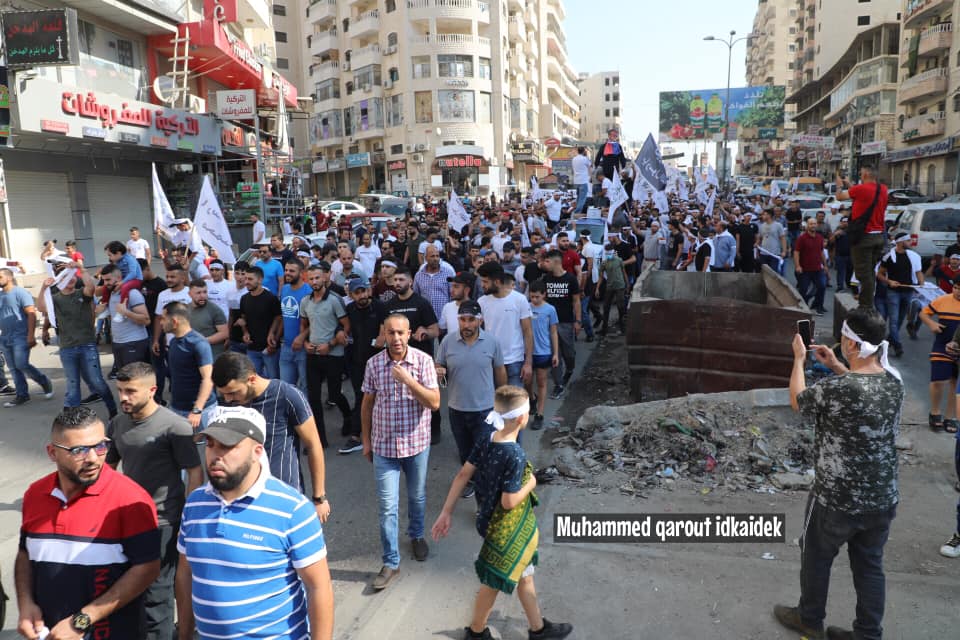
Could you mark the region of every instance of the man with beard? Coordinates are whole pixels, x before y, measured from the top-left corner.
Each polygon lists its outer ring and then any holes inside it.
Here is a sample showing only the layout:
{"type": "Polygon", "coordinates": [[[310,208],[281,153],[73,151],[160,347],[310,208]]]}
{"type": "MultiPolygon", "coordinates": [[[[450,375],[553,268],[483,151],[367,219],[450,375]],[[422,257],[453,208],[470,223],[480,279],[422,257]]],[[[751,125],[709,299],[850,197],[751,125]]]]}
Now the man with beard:
{"type": "Polygon", "coordinates": [[[300,305],[302,300],[310,294],[311,289],[302,276],[304,269],[300,262],[290,261],[284,266],[284,277],[285,283],[281,291],[280,302],[282,317],[281,330],[282,336],[280,349],[279,368],[280,379],[296,386],[302,390],[306,390],[306,354],[300,334],[300,305]]]}
{"type": "Polygon", "coordinates": [[[20,545],[15,564],[15,581],[19,611],[18,630],[23,637],[35,639],[49,631],[50,638],[108,637],[113,638],[143,638],[143,593],[157,578],[160,568],[160,544],[156,510],[149,494],[133,481],[103,463],[110,446],[102,421],[90,407],[65,408],[54,420],[46,452],[58,469],[30,486],[23,497],[20,545]],[[82,539],[83,563],[73,560],[82,539]]]}
{"type": "Polygon", "coordinates": [[[304,638],[331,640],[333,631],[333,593],[322,526],[309,501],[294,489],[276,478],[264,466],[265,419],[256,410],[240,407],[222,407],[202,434],[206,440],[205,460],[209,483],[188,496],[176,548],[181,554],[176,577],[179,640],[193,639],[196,627],[200,637],[263,638],[304,638]]]}
{"type": "Polygon", "coordinates": [[[422,296],[430,302],[435,316],[439,318],[444,306],[450,299],[450,287],[449,278],[455,277],[456,273],[451,266],[441,260],[440,252],[433,244],[428,244],[424,251],[425,260],[424,264],[416,274],[414,278],[414,293],[422,296]]]}
{"type": "Polygon", "coordinates": [[[403,313],[393,313],[385,319],[382,330],[388,348],[371,358],[366,368],[362,391],[362,439],[364,456],[374,464],[379,506],[379,519],[383,566],[371,585],[377,592],[384,589],[398,576],[400,559],[398,521],[400,472],[405,473],[407,481],[408,521],[407,533],[411,540],[416,561],[425,561],[430,551],[424,538],[424,523],[426,496],[426,478],[432,432],[431,413],[440,410],[440,394],[435,366],[430,355],[410,346],[411,324],[403,313]]]}
{"type": "Polygon", "coordinates": [[[169,376],[169,371],[167,359],[167,348],[174,335],[164,333],[162,321],[163,311],[167,304],[171,302],[181,302],[188,305],[192,302],[186,284],[186,273],[179,264],[174,264],[167,267],[165,277],[167,287],[157,295],[153,327],[152,353],[155,359],[154,364],[157,376],[157,401],[163,405],[162,396],[166,380],[169,376]]]}
{"type": "Polygon", "coordinates": [[[473,274],[461,271],[452,278],[447,278],[450,285],[451,300],[443,308],[438,322],[442,335],[449,333],[456,333],[459,329],[458,310],[460,305],[465,301],[473,298],[472,293],[477,280],[473,274]]]}
{"type": "Polygon", "coordinates": [[[191,299],[190,310],[190,324],[193,329],[206,339],[211,348],[212,355],[214,359],[224,351],[229,334],[226,316],[218,305],[209,303],[206,280],[196,279],[190,282],[189,293],[191,299]]]}
{"type": "Polygon", "coordinates": [[[241,298],[239,303],[240,315],[239,323],[243,323],[243,341],[247,346],[247,355],[253,361],[258,374],[272,379],[279,377],[279,358],[277,338],[282,322],[282,317],[279,299],[270,291],[264,287],[264,272],[258,267],[254,266],[246,272],[246,286],[249,292],[241,298]]]}
{"type": "Polygon", "coordinates": [[[160,535],[160,575],[144,594],[147,640],[169,640],[173,633],[174,605],[174,576],[178,560],[176,540],[186,495],[201,485],[203,480],[201,463],[193,437],[193,429],[186,420],[155,402],[156,376],[151,366],[143,362],[136,362],[125,366],[118,371],[117,386],[122,413],[111,420],[107,433],[111,443],[105,462],[115,469],[122,460],[124,474],[135,481],[152,496],[157,510],[160,535]],[[186,472],[187,487],[185,495],[181,472],[186,472]]]}
{"type": "MultiPolygon", "coordinates": [[[[150,345],[147,327],[151,322],[145,298],[138,289],[131,290],[125,302],[121,302],[119,289],[121,282],[121,276],[118,268],[113,265],[107,265],[101,272],[104,290],[110,292],[109,301],[109,315],[115,319],[112,325],[112,340],[111,344],[115,365],[118,369],[132,362],[150,362],[150,345]],[[117,322],[121,317],[123,322],[117,322]]],[[[103,312],[102,306],[97,306],[96,313],[103,312]]]]}
{"type": "Polygon", "coordinates": [[[349,282],[348,288],[352,303],[346,307],[353,343],[349,371],[355,399],[351,417],[349,437],[338,453],[347,454],[362,450],[362,423],[361,419],[362,385],[367,362],[383,348],[384,343],[380,333],[380,328],[387,315],[385,305],[372,296],[372,289],[369,282],[356,278],[349,282]]]}
{"type": "Polygon", "coordinates": [[[314,416],[304,394],[294,386],[279,380],[269,380],[257,375],[249,358],[237,352],[226,352],[215,362],[212,376],[216,389],[227,405],[248,407],[262,414],[266,421],[265,447],[271,474],[286,484],[303,491],[304,487],[303,475],[300,463],[301,451],[305,453],[310,470],[312,493],[318,516],[325,522],[330,512],[330,504],[325,497],[325,468],[323,452],[314,416]]]}
{"type": "Polygon", "coordinates": [[[164,330],[174,336],[168,347],[168,362],[171,380],[171,407],[174,412],[187,418],[194,430],[203,429],[216,406],[216,399],[211,378],[213,360],[211,348],[206,339],[193,329],[190,324],[190,310],[188,306],[178,302],[171,302],[163,310],[162,321],[164,325],[164,330]]]}
{"type": "Polygon", "coordinates": [[[532,313],[527,298],[514,290],[512,284],[507,284],[507,277],[499,263],[486,263],[478,269],[482,287],[485,294],[479,298],[479,304],[482,309],[485,329],[499,344],[507,376],[506,384],[522,387],[531,380],[533,372],[532,363],[533,344],[532,313]]]}

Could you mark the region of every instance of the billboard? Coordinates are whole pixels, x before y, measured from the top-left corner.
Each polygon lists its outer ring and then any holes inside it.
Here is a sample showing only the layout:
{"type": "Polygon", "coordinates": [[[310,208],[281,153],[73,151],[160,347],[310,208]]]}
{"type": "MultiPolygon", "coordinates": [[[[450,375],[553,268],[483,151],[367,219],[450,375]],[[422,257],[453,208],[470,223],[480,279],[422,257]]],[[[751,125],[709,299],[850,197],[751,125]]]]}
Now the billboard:
{"type": "Polygon", "coordinates": [[[735,139],[737,127],[775,128],[784,126],[784,112],[785,86],[761,86],[755,87],[730,88],[730,105],[725,105],[726,89],[660,92],[660,142],[722,138],[725,109],[728,108],[729,126],[729,139],[735,139]]]}

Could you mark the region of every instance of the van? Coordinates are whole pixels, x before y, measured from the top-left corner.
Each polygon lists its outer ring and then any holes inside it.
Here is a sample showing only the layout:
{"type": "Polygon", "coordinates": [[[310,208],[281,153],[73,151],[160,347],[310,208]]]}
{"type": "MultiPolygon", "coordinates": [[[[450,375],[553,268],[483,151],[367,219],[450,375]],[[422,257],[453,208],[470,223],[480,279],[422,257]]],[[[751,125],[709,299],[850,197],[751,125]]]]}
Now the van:
{"type": "Polygon", "coordinates": [[[894,235],[903,232],[910,234],[911,238],[909,246],[923,258],[931,257],[935,254],[941,254],[956,241],[957,233],[960,229],[960,203],[923,203],[908,205],[900,215],[894,235]]]}

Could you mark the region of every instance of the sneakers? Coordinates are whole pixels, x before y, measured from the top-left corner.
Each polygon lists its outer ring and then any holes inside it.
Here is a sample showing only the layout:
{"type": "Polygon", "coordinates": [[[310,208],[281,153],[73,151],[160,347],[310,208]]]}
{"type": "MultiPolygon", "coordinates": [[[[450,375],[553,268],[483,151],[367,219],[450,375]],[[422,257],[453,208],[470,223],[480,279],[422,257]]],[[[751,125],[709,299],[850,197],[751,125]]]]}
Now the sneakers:
{"type": "Polygon", "coordinates": [[[540,414],[534,414],[532,422],[530,428],[533,430],[539,430],[543,428],[544,415],[540,414]]]}
{"type": "Polygon", "coordinates": [[[960,558],[960,533],[954,533],[949,541],[940,548],[940,554],[946,557],[953,558],[960,558]]]}
{"type": "Polygon", "coordinates": [[[116,380],[118,376],[118,372],[116,369],[112,369],[109,373],[108,375],[108,379],[111,380],[116,380]]]}
{"type": "Polygon", "coordinates": [[[17,396],[12,400],[3,403],[4,408],[11,408],[15,407],[20,406],[29,402],[30,400],[30,396],[17,396]]]}
{"type": "Polygon", "coordinates": [[[429,548],[425,539],[421,537],[422,538],[416,538],[412,540],[412,544],[414,556],[417,561],[422,562],[426,560],[429,554],[429,548]]]}
{"type": "Polygon", "coordinates": [[[461,493],[460,497],[463,499],[467,499],[473,497],[475,494],[475,488],[472,482],[467,484],[461,493]]]}
{"type": "Polygon", "coordinates": [[[555,623],[551,622],[543,617],[543,625],[542,629],[538,631],[528,630],[528,640],[560,639],[564,638],[572,632],[573,628],[569,623],[555,623]]]}
{"type": "Polygon", "coordinates": [[[780,624],[805,636],[810,640],[824,640],[825,636],[824,632],[807,626],[802,621],[797,607],[790,607],[783,605],[775,605],[774,610],[774,615],[780,624]]]}
{"type": "Polygon", "coordinates": [[[362,442],[355,438],[351,437],[339,448],[338,453],[344,455],[359,451],[362,451],[363,447],[362,442]]]}
{"type": "Polygon", "coordinates": [[[5,395],[15,395],[16,393],[15,387],[14,387],[9,384],[5,384],[4,386],[0,387],[0,396],[5,395]]]}
{"type": "Polygon", "coordinates": [[[54,388],[52,383],[48,379],[42,386],[43,390],[43,394],[45,399],[52,399],[54,395],[54,388]]]}
{"type": "Polygon", "coordinates": [[[102,397],[97,393],[92,393],[81,400],[80,405],[89,405],[94,404],[102,400],[102,397]]]}
{"type": "Polygon", "coordinates": [[[901,344],[893,344],[893,355],[898,358],[903,356],[904,350],[901,344]]]}
{"type": "Polygon", "coordinates": [[[836,626],[829,626],[826,631],[826,638],[829,640],[855,640],[855,636],[853,632],[836,626]]]}
{"type": "Polygon", "coordinates": [[[464,640],[493,640],[489,627],[485,627],[483,631],[479,634],[472,631],[472,630],[469,626],[465,628],[464,640]]]}
{"type": "Polygon", "coordinates": [[[382,591],[392,583],[399,574],[399,568],[395,569],[383,566],[373,581],[372,588],[376,591],[382,591]]]}
{"type": "Polygon", "coordinates": [[[555,385],[549,397],[549,398],[554,399],[559,399],[563,396],[564,392],[564,385],[555,385]]]}
{"type": "Polygon", "coordinates": [[[919,320],[914,322],[907,322],[906,327],[909,337],[913,340],[917,340],[918,336],[919,320]]]}

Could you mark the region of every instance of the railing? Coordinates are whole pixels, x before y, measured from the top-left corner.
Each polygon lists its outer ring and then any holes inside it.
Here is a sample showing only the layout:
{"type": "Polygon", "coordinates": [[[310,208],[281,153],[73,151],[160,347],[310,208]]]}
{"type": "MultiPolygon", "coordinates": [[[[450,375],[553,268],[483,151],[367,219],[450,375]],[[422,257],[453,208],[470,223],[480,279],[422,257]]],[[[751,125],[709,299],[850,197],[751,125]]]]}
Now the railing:
{"type": "Polygon", "coordinates": [[[433,34],[429,35],[413,36],[412,41],[413,45],[438,46],[472,46],[475,44],[481,47],[490,47],[491,43],[490,39],[486,37],[475,37],[470,34],[433,34]]]}
{"type": "Polygon", "coordinates": [[[928,80],[944,77],[947,77],[949,73],[949,69],[945,67],[938,67],[915,75],[905,80],[901,84],[901,91],[912,88],[928,80]]]}

